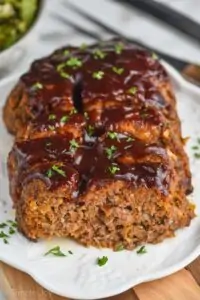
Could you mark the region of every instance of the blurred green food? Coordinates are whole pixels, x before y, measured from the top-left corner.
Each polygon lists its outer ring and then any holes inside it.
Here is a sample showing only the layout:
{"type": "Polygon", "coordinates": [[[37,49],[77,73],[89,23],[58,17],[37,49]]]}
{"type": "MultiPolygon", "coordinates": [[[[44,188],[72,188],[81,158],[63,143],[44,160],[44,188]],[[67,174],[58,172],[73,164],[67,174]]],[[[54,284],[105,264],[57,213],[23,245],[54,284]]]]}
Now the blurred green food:
{"type": "Polygon", "coordinates": [[[38,0],[0,0],[0,51],[7,48],[18,40],[28,29],[32,23],[36,14],[38,6],[38,0]]]}

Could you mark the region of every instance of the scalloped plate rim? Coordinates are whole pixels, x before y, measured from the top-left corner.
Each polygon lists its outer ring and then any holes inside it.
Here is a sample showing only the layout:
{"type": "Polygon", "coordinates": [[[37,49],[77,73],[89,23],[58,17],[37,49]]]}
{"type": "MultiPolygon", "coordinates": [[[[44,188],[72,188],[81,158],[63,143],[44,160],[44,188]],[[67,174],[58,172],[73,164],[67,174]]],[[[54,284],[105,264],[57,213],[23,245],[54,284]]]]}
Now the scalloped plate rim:
{"type": "MultiPolygon", "coordinates": [[[[195,247],[193,251],[188,256],[174,264],[164,269],[165,270],[154,271],[153,274],[148,274],[128,281],[124,284],[116,287],[114,291],[112,290],[109,292],[100,294],[94,299],[99,299],[101,298],[110,297],[121,293],[133,287],[138,284],[149,281],[155,280],[169,275],[183,268],[191,262],[200,255],[200,245],[195,247]]],[[[36,282],[51,292],[61,296],[66,297],[77,299],[77,298],[84,299],[93,299],[95,298],[89,296],[85,297],[82,295],[77,295],[76,293],[67,295],[56,289],[54,289],[52,285],[48,283],[39,276],[33,271],[29,270],[30,266],[29,267],[28,260],[25,268],[24,262],[17,264],[14,259],[10,259],[4,258],[4,255],[0,255],[0,260],[11,266],[24,272],[31,276],[36,282]]],[[[200,88],[199,88],[188,82],[170,65],[162,60],[162,63],[166,68],[170,76],[180,87],[182,89],[186,90],[190,93],[194,93],[196,95],[200,97],[200,88]]],[[[1,80],[0,87],[1,88],[8,83],[13,81],[13,82],[17,80],[21,74],[16,74],[1,80]]]]}

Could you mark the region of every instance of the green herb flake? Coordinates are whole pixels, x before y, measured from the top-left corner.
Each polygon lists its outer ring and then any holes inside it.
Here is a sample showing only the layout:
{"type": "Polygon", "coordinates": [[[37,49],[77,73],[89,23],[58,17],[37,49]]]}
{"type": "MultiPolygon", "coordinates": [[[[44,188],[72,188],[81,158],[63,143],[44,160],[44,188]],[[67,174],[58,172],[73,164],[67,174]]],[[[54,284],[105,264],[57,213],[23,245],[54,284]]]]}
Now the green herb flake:
{"type": "Polygon", "coordinates": [[[121,244],[117,246],[115,250],[115,252],[119,252],[124,250],[124,246],[121,244]]]}
{"type": "Polygon", "coordinates": [[[95,49],[93,53],[94,54],[94,58],[96,59],[101,58],[99,59],[104,59],[105,58],[107,54],[103,52],[103,51],[99,49],[95,49]]]}
{"type": "Polygon", "coordinates": [[[200,153],[194,153],[194,157],[197,159],[200,159],[200,153]]]}
{"type": "Polygon", "coordinates": [[[66,49],[66,50],[63,51],[63,54],[66,56],[70,54],[70,51],[66,49]]]}
{"type": "Polygon", "coordinates": [[[56,115],[54,114],[50,114],[48,118],[50,120],[55,120],[56,119],[56,115]]]}
{"type": "Polygon", "coordinates": [[[87,48],[87,44],[83,43],[82,43],[80,47],[81,50],[86,50],[87,48]]]}
{"type": "Polygon", "coordinates": [[[55,126],[49,125],[48,126],[49,130],[54,131],[55,130],[55,126]]]}
{"type": "Polygon", "coordinates": [[[56,68],[58,72],[61,72],[66,65],[65,63],[62,63],[58,65],[57,68],[56,68]]]}
{"type": "Polygon", "coordinates": [[[134,138],[130,137],[128,137],[126,141],[129,142],[131,142],[135,140],[134,138]]]}
{"type": "Polygon", "coordinates": [[[118,134],[115,132],[111,132],[110,130],[107,134],[107,135],[109,138],[115,140],[113,139],[117,139],[118,134]]]}
{"type": "Polygon", "coordinates": [[[199,146],[195,145],[197,146],[192,146],[192,149],[195,150],[199,150],[199,146]]]}
{"type": "Polygon", "coordinates": [[[5,238],[3,240],[4,244],[9,244],[8,240],[5,238]]]}
{"type": "Polygon", "coordinates": [[[104,76],[104,72],[102,71],[96,71],[98,72],[94,72],[92,76],[94,79],[101,80],[104,76]]]}
{"type": "Polygon", "coordinates": [[[158,55],[154,52],[153,52],[151,57],[155,60],[158,60],[158,55]]]}
{"type": "Polygon", "coordinates": [[[1,223],[0,225],[0,229],[2,229],[8,226],[6,223],[1,223]]]}
{"type": "Polygon", "coordinates": [[[70,75],[66,72],[63,70],[66,66],[66,63],[62,63],[58,65],[57,68],[58,73],[59,71],[60,76],[67,79],[70,78],[70,75]]]}
{"type": "Polygon", "coordinates": [[[89,125],[87,129],[87,132],[89,136],[92,136],[94,134],[95,128],[94,126],[90,125],[89,125]]]}
{"type": "Polygon", "coordinates": [[[114,66],[113,68],[112,66],[112,71],[119,75],[121,75],[124,71],[124,69],[122,68],[118,68],[114,66]]]}
{"type": "Polygon", "coordinates": [[[141,248],[137,250],[137,254],[146,254],[147,252],[146,248],[144,247],[146,246],[141,246],[143,247],[139,247],[141,248]]]}
{"type": "Polygon", "coordinates": [[[70,140],[70,150],[71,152],[75,152],[76,150],[79,146],[79,144],[75,141],[77,140],[74,139],[70,140]]]}
{"type": "Polygon", "coordinates": [[[9,236],[2,231],[0,233],[0,238],[9,238],[9,236]]]}
{"type": "Polygon", "coordinates": [[[88,121],[89,117],[88,112],[84,112],[84,116],[86,120],[87,119],[88,121]]]}
{"type": "Polygon", "coordinates": [[[60,123],[64,123],[63,124],[67,122],[69,120],[69,116],[66,115],[62,117],[61,116],[60,123]]]}
{"type": "Polygon", "coordinates": [[[59,166],[55,165],[53,165],[52,168],[52,170],[56,172],[60,175],[64,177],[66,177],[65,171],[60,168],[59,166]]]}
{"type": "Polygon", "coordinates": [[[104,256],[102,258],[98,257],[97,262],[98,266],[100,266],[100,267],[105,265],[108,261],[108,257],[104,256]]]}
{"type": "Polygon", "coordinates": [[[131,87],[128,91],[129,94],[135,95],[138,89],[136,86],[132,86],[134,87],[131,87]]]}
{"type": "Polygon", "coordinates": [[[53,173],[52,169],[47,170],[47,174],[46,172],[48,178],[51,178],[53,176],[54,172],[53,173]]]}
{"type": "Polygon", "coordinates": [[[72,255],[73,255],[73,252],[70,250],[67,252],[72,255]]]}
{"type": "Polygon", "coordinates": [[[70,115],[72,115],[78,113],[77,109],[75,107],[73,108],[72,108],[71,112],[70,110],[70,115]]]}
{"type": "Polygon", "coordinates": [[[32,85],[32,88],[37,90],[42,89],[43,89],[43,86],[40,82],[36,82],[36,83],[32,85]]]}
{"type": "Polygon", "coordinates": [[[73,57],[69,58],[69,59],[66,63],[66,65],[72,67],[74,69],[78,68],[82,66],[82,61],[76,57],[73,57]]]}
{"type": "Polygon", "coordinates": [[[53,248],[49,250],[49,251],[44,254],[44,256],[51,255],[53,255],[59,257],[66,257],[66,255],[61,251],[60,246],[57,246],[53,248]]]}
{"type": "Polygon", "coordinates": [[[120,42],[121,43],[117,43],[115,46],[115,50],[116,54],[121,54],[124,48],[124,44],[120,42]]]}
{"type": "Polygon", "coordinates": [[[16,231],[11,227],[9,229],[9,234],[11,235],[15,234],[16,231]]]}
{"type": "Polygon", "coordinates": [[[200,138],[197,138],[197,143],[200,144],[200,138]]]}
{"type": "Polygon", "coordinates": [[[11,225],[13,227],[17,228],[17,223],[15,221],[11,220],[7,220],[7,223],[11,225]]]}
{"type": "Polygon", "coordinates": [[[112,158],[114,154],[117,149],[113,144],[110,148],[105,148],[105,151],[109,160],[110,159],[112,158]]]}
{"type": "Polygon", "coordinates": [[[113,164],[108,168],[111,174],[114,175],[119,171],[120,171],[120,169],[118,165],[114,164],[113,164]]]}
{"type": "Polygon", "coordinates": [[[61,77],[67,79],[71,78],[70,77],[70,75],[64,71],[61,71],[60,74],[61,77]]]}

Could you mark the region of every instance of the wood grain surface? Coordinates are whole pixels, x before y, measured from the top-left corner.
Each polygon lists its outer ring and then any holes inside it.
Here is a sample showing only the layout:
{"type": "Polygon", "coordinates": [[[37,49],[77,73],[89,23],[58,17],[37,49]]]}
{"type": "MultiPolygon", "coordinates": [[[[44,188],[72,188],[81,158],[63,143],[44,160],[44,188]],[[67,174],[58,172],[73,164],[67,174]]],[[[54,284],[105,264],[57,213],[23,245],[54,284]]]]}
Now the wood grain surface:
{"type": "MultiPolygon", "coordinates": [[[[200,300],[200,258],[198,258],[186,268],[170,276],[154,281],[138,285],[133,289],[127,291],[120,295],[108,298],[105,300],[200,300]]],[[[31,277],[3,263],[0,263],[0,290],[2,290],[5,295],[6,300],[66,300],[68,299],[53,294],[47,291],[36,283],[31,277]]]]}

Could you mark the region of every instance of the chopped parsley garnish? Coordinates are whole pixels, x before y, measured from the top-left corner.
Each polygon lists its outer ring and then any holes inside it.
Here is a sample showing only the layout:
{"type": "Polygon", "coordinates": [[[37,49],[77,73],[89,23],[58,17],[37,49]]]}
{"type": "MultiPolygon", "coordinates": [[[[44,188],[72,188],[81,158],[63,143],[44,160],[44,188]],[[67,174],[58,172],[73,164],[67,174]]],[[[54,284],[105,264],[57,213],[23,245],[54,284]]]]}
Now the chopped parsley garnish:
{"type": "Polygon", "coordinates": [[[65,171],[60,168],[59,166],[55,165],[54,165],[47,171],[47,175],[50,179],[54,174],[55,172],[64,177],[66,177],[65,171]]]}
{"type": "Polygon", "coordinates": [[[152,58],[155,60],[159,59],[158,58],[157,54],[154,52],[152,54],[152,58]]]}
{"type": "Polygon", "coordinates": [[[200,138],[197,138],[197,145],[192,146],[192,150],[197,151],[199,152],[195,152],[194,155],[194,156],[196,159],[200,159],[200,138]]]}
{"type": "Polygon", "coordinates": [[[117,139],[118,134],[115,132],[111,132],[110,130],[107,134],[108,137],[112,139],[117,139]]]}
{"type": "Polygon", "coordinates": [[[55,130],[55,126],[52,125],[48,125],[49,130],[54,131],[55,130]]]}
{"type": "Polygon", "coordinates": [[[63,70],[66,65],[66,63],[62,63],[58,65],[57,68],[58,73],[59,71],[60,76],[67,79],[70,78],[70,75],[66,72],[63,70]]]}
{"type": "Polygon", "coordinates": [[[124,48],[124,44],[120,42],[121,43],[117,43],[115,46],[115,51],[117,54],[121,54],[124,48]]]}
{"type": "Polygon", "coordinates": [[[0,238],[9,238],[9,236],[2,231],[0,233],[0,238]]]}
{"type": "Polygon", "coordinates": [[[8,223],[13,227],[17,228],[17,223],[15,221],[11,220],[7,220],[7,224],[8,223]]]}
{"type": "Polygon", "coordinates": [[[70,78],[70,75],[64,71],[61,71],[60,74],[60,76],[67,79],[70,78]]]}
{"type": "Polygon", "coordinates": [[[124,250],[124,246],[121,244],[117,246],[115,250],[115,252],[123,251],[124,250]]]}
{"type": "Polygon", "coordinates": [[[194,150],[198,150],[199,148],[199,146],[195,145],[197,146],[192,146],[193,151],[194,150]]]}
{"type": "Polygon", "coordinates": [[[87,132],[89,136],[92,136],[94,134],[95,128],[94,126],[90,125],[89,125],[87,129],[87,132]]]}
{"type": "Polygon", "coordinates": [[[70,52],[69,50],[65,50],[64,49],[63,54],[67,56],[68,54],[69,56],[70,52]]]}
{"type": "Polygon", "coordinates": [[[129,142],[131,142],[135,140],[134,138],[130,137],[128,137],[126,141],[129,142]]]}
{"type": "Polygon", "coordinates": [[[85,119],[89,119],[89,117],[88,112],[84,112],[84,115],[85,119]]]}
{"type": "Polygon", "coordinates": [[[80,47],[81,50],[83,50],[87,49],[87,44],[83,43],[82,43],[80,47]]]}
{"type": "Polygon", "coordinates": [[[57,66],[57,71],[60,72],[61,72],[66,65],[65,63],[62,63],[57,66]]]}
{"type": "Polygon", "coordinates": [[[47,177],[50,178],[53,176],[54,172],[53,173],[52,169],[48,169],[50,170],[47,170],[47,177]]]}
{"type": "Polygon", "coordinates": [[[0,232],[0,239],[2,239],[5,244],[9,244],[9,243],[7,239],[11,237],[11,235],[17,232],[15,231],[17,230],[13,229],[17,227],[17,223],[12,220],[8,220],[5,222],[0,224],[0,228],[5,229],[3,228],[7,228],[7,232],[6,233],[3,231],[0,232]]]}
{"type": "Polygon", "coordinates": [[[131,87],[128,91],[129,94],[135,95],[138,89],[136,86],[132,86],[134,87],[131,87]]]}
{"type": "Polygon", "coordinates": [[[72,255],[73,255],[73,252],[70,250],[67,252],[72,255]]]}
{"type": "Polygon", "coordinates": [[[113,144],[110,148],[105,148],[105,151],[109,160],[110,159],[112,158],[114,154],[117,149],[113,144]]]}
{"type": "Polygon", "coordinates": [[[70,150],[71,152],[75,152],[76,150],[79,146],[79,144],[75,141],[77,140],[74,139],[70,140],[70,150]]]}
{"type": "Polygon", "coordinates": [[[50,120],[55,120],[56,119],[56,115],[54,114],[50,114],[48,118],[50,120]]]}
{"type": "Polygon", "coordinates": [[[103,51],[99,49],[95,49],[93,53],[94,53],[94,58],[96,59],[101,58],[99,59],[104,59],[105,58],[107,54],[103,52],[103,51]]]}
{"type": "Polygon", "coordinates": [[[102,71],[96,71],[98,72],[94,72],[92,76],[94,78],[98,80],[101,80],[104,76],[104,72],[102,71]]]}
{"type": "Polygon", "coordinates": [[[70,115],[76,114],[78,112],[76,108],[74,108],[70,111],[70,115]]]}
{"type": "Polygon", "coordinates": [[[31,88],[38,89],[43,89],[43,85],[39,82],[37,82],[31,86],[33,87],[31,88]]]}
{"type": "Polygon", "coordinates": [[[9,229],[9,234],[12,235],[16,232],[11,226],[9,229]]]}
{"type": "Polygon", "coordinates": [[[65,171],[63,171],[59,166],[55,165],[54,165],[52,166],[52,170],[56,172],[64,177],[66,177],[65,171]]]}
{"type": "Polygon", "coordinates": [[[2,229],[8,226],[6,223],[1,223],[0,225],[0,229],[2,229]]]}
{"type": "Polygon", "coordinates": [[[65,123],[69,120],[69,116],[65,115],[66,116],[61,117],[60,122],[61,123],[65,123]]]}
{"type": "Polygon", "coordinates": [[[114,175],[119,171],[120,171],[120,169],[118,165],[117,164],[113,164],[108,168],[111,174],[114,175]]]}
{"type": "Polygon", "coordinates": [[[69,58],[69,59],[66,63],[66,65],[72,67],[74,69],[78,68],[82,66],[82,61],[76,57],[73,57],[69,58]]]}
{"type": "Polygon", "coordinates": [[[137,250],[137,254],[146,254],[147,252],[146,248],[144,247],[146,246],[142,246],[142,248],[141,246],[139,250],[137,250]]]}
{"type": "Polygon", "coordinates": [[[55,256],[62,257],[66,257],[66,255],[61,251],[60,246],[57,246],[51,249],[47,252],[44,254],[46,256],[51,254],[55,256]]]}
{"type": "Polygon", "coordinates": [[[114,72],[119,75],[121,75],[124,71],[124,69],[122,68],[118,68],[114,66],[115,67],[112,67],[113,72],[114,72]]]}
{"type": "Polygon", "coordinates": [[[194,153],[194,157],[198,159],[200,159],[200,153],[194,153]]]}
{"type": "Polygon", "coordinates": [[[104,256],[102,258],[98,257],[97,262],[97,263],[100,267],[105,265],[108,261],[108,257],[104,256]]]}

